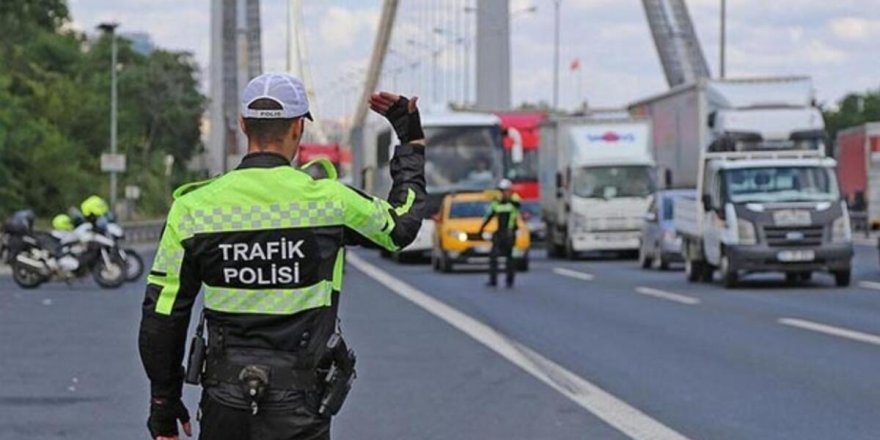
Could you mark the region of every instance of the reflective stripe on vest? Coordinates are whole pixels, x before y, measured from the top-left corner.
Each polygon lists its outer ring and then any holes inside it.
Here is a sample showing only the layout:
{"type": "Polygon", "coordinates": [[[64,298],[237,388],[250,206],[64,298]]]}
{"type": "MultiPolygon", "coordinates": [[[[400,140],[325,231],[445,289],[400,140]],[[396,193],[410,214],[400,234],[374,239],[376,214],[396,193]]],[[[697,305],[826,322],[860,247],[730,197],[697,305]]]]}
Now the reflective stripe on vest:
{"type": "Polygon", "coordinates": [[[333,289],[333,282],[329,280],[324,280],[311,286],[295,289],[263,289],[257,290],[247,289],[225,288],[206,286],[205,293],[205,307],[211,310],[230,313],[251,313],[258,314],[291,315],[306,310],[321,307],[330,307],[333,289]]]}

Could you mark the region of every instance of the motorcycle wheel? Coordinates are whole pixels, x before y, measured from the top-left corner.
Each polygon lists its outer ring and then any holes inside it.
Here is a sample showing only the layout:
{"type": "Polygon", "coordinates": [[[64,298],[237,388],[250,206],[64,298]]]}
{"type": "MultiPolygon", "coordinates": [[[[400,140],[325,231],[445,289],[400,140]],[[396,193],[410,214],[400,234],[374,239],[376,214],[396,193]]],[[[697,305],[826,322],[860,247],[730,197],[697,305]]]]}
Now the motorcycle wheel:
{"type": "Polygon", "coordinates": [[[126,282],[133,282],[140,279],[144,271],[144,263],[142,257],[134,250],[130,248],[122,249],[123,254],[124,253],[126,272],[126,282]]]}
{"type": "Polygon", "coordinates": [[[104,288],[119,288],[126,280],[126,263],[118,253],[108,252],[109,264],[105,263],[104,258],[99,257],[92,268],[92,274],[94,279],[98,285],[104,288]]]}
{"type": "Polygon", "coordinates": [[[17,261],[13,261],[11,266],[14,280],[17,285],[24,289],[33,289],[39,286],[45,281],[45,277],[33,268],[23,263],[17,261]]]}

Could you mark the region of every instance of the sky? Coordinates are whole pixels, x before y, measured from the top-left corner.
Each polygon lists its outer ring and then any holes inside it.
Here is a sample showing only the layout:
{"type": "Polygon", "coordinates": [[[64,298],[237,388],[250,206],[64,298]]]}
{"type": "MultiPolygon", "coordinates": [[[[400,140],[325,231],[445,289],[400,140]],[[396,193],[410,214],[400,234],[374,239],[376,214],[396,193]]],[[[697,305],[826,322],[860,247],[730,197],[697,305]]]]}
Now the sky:
{"type": "MultiPolygon", "coordinates": [[[[819,102],[830,106],[847,93],[880,88],[880,0],[727,0],[727,76],[811,75],[819,102]]],[[[668,89],[639,0],[561,0],[561,106],[572,109],[585,99],[593,107],[618,107],[668,89]],[[579,60],[581,68],[573,72],[569,68],[573,60],[579,60]]],[[[350,111],[369,58],[379,19],[381,0],[304,0],[305,31],[312,74],[318,96],[317,113],[331,118],[350,111]]],[[[438,94],[462,97],[463,87],[465,19],[471,13],[448,14],[428,24],[419,10],[445,3],[450,11],[459,11],[479,0],[403,0],[382,85],[429,98],[434,94],[431,84],[439,84],[438,94]],[[440,75],[430,75],[431,50],[442,50],[437,59],[440,75]],[[446,38],[431,32],[432,27],[446,28],[446,38]],[[408,38],[423,43],[425,47],[407,43],[408,38]]],[[[206,73],[209,56],[210,0],[69,0],[75,28],[89,31],[100,21],[115,20],[121,23],[120,31],[147,31],[159,47],[192,52],[206,73]]],[[[514,12],[511,23],[513,103],[552,101],[553,0],[511,0],[511,12],[535,8],[534,13],[514,12]]],[[[262,0],[264,71],[284,70],[286,63],[286,0],[262,0]]],[[[718,74],[720,0],[686,0],[712,75],[718,74]]]]}

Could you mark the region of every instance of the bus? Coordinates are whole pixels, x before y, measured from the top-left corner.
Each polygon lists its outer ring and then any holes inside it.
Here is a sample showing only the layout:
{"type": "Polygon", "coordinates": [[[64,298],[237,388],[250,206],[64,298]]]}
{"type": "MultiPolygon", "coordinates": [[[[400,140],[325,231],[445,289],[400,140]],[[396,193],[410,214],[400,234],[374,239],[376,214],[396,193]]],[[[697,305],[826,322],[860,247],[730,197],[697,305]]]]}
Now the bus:
{"type": "MultiPolygon", "coordinates": [[[[425,218],[418,236],[412,244],[398,252],[395,256],[429,256],[433,246],[434,220],[444,196],[450,193],[466,191],[477,191],[492,188],[503,175],[503,149],[500,119],[495,114],[449,111],[441,113],[424,112],[421,116],[422,124],[427,140],[425,169],[428,197],[425,218]]],[[[392,130],[387,127],[378,133],[376,145],[376,172],[374,179],[376,193],[384,195],[390,191],[391,183],[388,166],[394,147],[398,142],[392,130]]]]}
{"type": "Polygon", "coordinates": [[[528,225],[533,239],[539,241],[545,238],[545,226],[541,217],[539,180],[538,149],[540,142],[540,127],[547,117],[546,113],[533,111],[513,111],[496,113],[501,122],[504,148],[503,175],[513,183],[513,190],[522,198],[522,212],[524,219],[528,225]]]}

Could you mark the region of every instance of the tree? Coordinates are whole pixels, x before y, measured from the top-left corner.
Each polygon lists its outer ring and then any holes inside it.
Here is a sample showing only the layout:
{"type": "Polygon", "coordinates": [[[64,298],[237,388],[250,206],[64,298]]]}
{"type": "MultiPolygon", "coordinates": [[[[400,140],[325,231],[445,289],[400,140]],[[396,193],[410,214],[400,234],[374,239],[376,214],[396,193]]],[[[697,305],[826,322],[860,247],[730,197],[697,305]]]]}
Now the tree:
{"type": "MultiPolygon", "coordinates": [[[[60,212],[91,194],[107,194],[108,178],[99,170],[98,157],[109,149],[110,40],[105,35],[93,41],[63,26],[70,20],[66,2],[62,0],[3,0],[0,4],[0,102],[0,216],[27,206],[43,216],[60,212]]],[[[198,90],[198,67],[189,53],[156,50],[148,57],[134,52],[127,40],[119,39],[119,150],[128,155],[128,172],[121,175],[121,183],[141,185],[146,196],[141,205],[145,214],[159,213],[167,209],[167,188],[188,179],[185,164],[202,150],[199,126],[207,101],[198,90]],[[165,174],[165,155],[175,157],[175,168],[170,179],[165,174]]]]}
{"type": "Polygon", "coordinates": [[[868,91],[862,94],[849,94],[839,101],[836,109],[828,110],[823,112],[828,133],[831,139],[835,139],[838,132],[844,129],[855,126],[874,121],[880,121],[880,87],[876,90],[868,91]]]}

